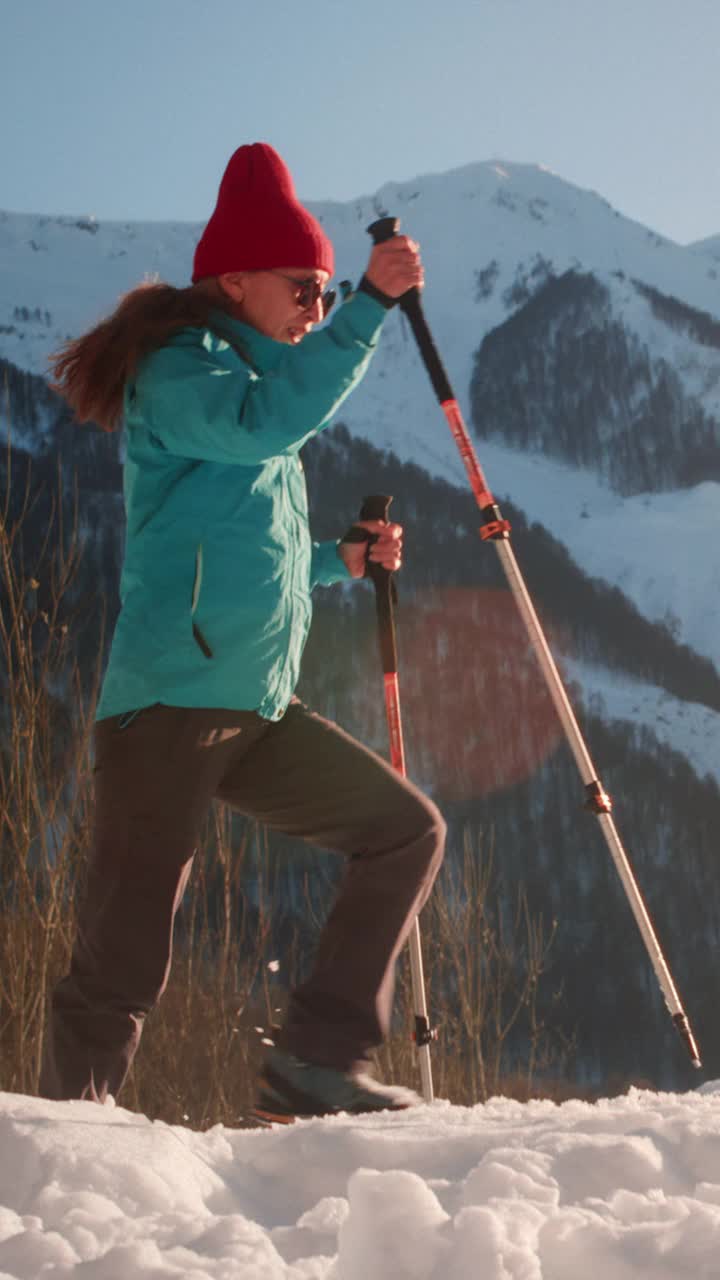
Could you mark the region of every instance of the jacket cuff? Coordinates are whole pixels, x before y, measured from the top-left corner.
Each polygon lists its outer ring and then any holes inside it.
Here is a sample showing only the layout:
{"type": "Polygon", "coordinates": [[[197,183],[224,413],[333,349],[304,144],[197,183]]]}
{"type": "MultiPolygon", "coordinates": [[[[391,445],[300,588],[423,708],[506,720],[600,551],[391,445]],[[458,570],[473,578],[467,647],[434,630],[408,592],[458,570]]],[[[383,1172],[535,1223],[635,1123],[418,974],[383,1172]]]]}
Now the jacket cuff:
{"type": "Polygon", "coordinates": [[[371,283],[365,274],[358,284],[357,292],[364,292],[378,302],[387,310],[395,306],[399,299],[386,294],[371,283]]]}
{"type": "Polygon", "coordinates": [[[329,586],[338,582],[351,580],[352,577],[338,551],[339,539],[317,543],[313,541],[311,575],[311,586],[329,586]]]}

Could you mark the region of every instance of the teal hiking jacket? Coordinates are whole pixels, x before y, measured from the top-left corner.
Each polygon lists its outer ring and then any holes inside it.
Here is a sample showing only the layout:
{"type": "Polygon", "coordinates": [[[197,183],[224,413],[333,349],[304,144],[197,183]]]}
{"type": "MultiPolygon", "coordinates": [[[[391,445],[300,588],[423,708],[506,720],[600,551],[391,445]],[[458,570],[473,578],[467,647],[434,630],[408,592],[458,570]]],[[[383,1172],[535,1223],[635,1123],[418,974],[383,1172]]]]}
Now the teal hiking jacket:
{"type": "Polygon", "coordinates": [[[96,717],[132,712],[150,704],[254,710],[271,721],[282,717],[295,688],[311,618],[311,588],[349,578],[334,542],[312,543],[309,531],[306,487],[298,450],[326,424],[365,372],[387,313],[381,304],[360,291],[342,305],[330,323],[295,346],[283,345],[219,311],[213,329],[185,329],[145,359],[125,393],[126,456],[124,481],[127,533],[120,587],[121,606],[96,717]]]}

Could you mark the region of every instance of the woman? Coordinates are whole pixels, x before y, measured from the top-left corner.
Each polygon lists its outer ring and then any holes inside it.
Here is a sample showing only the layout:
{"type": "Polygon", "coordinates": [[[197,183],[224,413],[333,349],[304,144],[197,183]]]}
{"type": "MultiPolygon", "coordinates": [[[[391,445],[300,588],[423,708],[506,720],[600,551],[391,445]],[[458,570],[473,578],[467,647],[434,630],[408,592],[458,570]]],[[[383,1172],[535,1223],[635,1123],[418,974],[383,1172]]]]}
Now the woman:
{"type": "MultiPolygon", "coordinates": [[[[47,1097],[103,1099],[118,1092],[137,1048],[145,1016],[163,993],[170,967],[173,919],[189,875],[201,825],[213,797],[275,829],[348,856],[347,876],[321,938],[313,973],[291,996],[287,1018],[263,1068],[257,1114],[274,1118],[397,1107],[413,1100],[362,1075],[369,1051],[389,1030],[396,956],[430,890],[442,857],[445,824],[434,806],[385,762],[293,697],[311,613],[310,588],[364,575],[365,548],[349,542],[311,543],[299,450],[331,417],[366,371],[388,309],[406,290],[424,283],[418,246],[404,236],[374,248],[359,288],[321,332],[311,332],[324,315],[323,292],[333,272],[333,248],[318,221],[300,204],[284,162],[266,143],[236,150],[223,177],[215,210],[196,248],[192,288],[142,287],[126,297],[108,320],[66,347],[55,360],[56,385],[80,418],[113,429],[125,417],[127,538],[121,582],[121,607],[97,714],[95,840],[70,972],[55,989],[40,1088],[47,1097]]],[[[365,522],[368,533],[378,537],[369,555],[390,570],[400,567],[402,530],[396,524],[365,522]]]]}

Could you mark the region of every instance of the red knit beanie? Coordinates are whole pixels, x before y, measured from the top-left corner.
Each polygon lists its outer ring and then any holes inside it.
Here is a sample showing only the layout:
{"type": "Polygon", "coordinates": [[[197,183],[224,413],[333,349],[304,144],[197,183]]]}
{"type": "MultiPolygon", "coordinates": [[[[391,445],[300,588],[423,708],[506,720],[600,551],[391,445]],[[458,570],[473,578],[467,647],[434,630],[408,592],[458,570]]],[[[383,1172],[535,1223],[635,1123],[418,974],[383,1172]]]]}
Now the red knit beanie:
{"type": "Polygon", "coordinates": [[[192,281],[233,271],[274,269],[283,267],[321,269],[333,275],[334,257],[332,244],[319,223],[298,201],[290,173],[279,154],[267,143],[255,143],[237,148],[229,161],[220,185],[216,207],[195,250],[192,281]]]}

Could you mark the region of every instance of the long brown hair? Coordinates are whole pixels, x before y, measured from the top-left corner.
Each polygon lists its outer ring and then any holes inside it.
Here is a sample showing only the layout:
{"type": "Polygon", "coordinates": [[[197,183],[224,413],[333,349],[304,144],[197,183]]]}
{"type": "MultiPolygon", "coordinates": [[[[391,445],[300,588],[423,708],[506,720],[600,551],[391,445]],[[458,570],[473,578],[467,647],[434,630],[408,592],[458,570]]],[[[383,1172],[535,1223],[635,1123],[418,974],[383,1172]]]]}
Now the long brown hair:
{"type": "Polygon", "coordinates": [[[204,327],[208,324],[211,312],[227,308],[227,301],[215,282],[205,281],[203,285],[178,289],[164,283],[143,283],[124,295],[110,316],[81,337],[68,341],[51,358],[52,388],[67,401],[79,422],[94,422],[108,432],[119,426],[122,417],[124,386],[134,376],[140,360],[150,352],[162,346],[172,334],[186,327],[204,327]]]}

